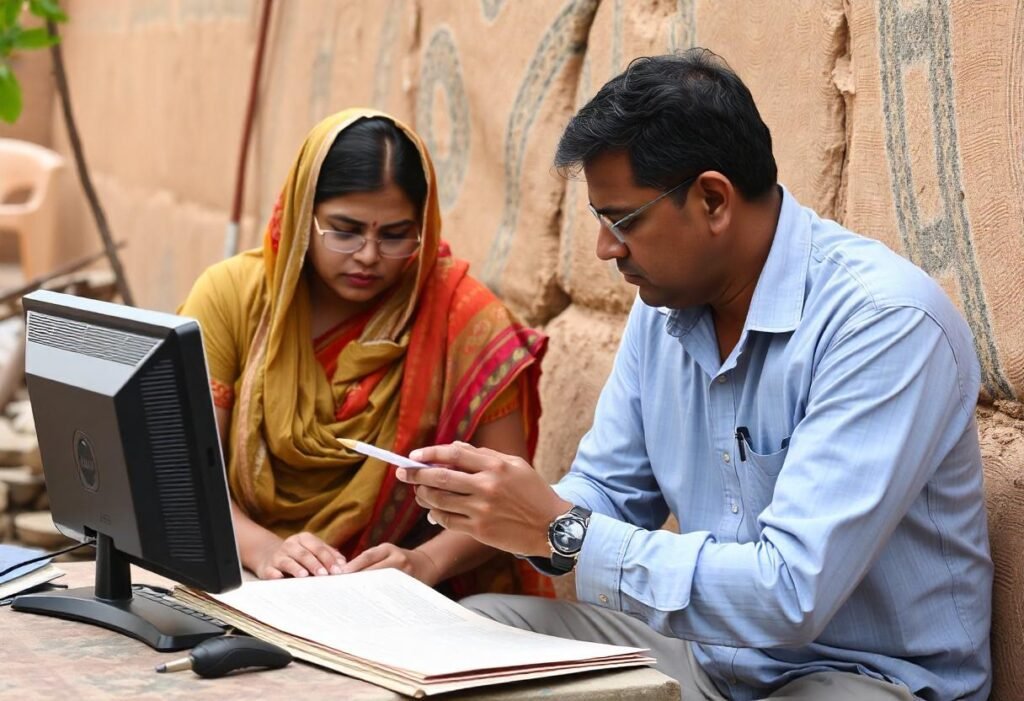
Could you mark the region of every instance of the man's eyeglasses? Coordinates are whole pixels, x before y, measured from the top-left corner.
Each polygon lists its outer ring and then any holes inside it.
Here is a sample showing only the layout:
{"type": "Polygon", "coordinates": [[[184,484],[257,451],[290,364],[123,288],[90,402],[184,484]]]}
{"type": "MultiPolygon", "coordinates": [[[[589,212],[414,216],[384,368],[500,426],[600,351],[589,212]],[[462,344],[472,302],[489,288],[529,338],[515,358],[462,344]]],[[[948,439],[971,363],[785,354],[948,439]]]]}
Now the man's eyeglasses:
{"type": "MultiPolygon", "coordinates": [[[[405,232],[401,233],[384,233],[379,234],[378,238],[374,239],[379,255],[386,258],[406,258],[411,256],[420,248],[421,240],[418,232],[414,235],[405,232]]],[[[326,248],[335,252],[346,254],[353,254],[363,249],[370,239],[364,234],[326,229],[322,229],[314,215],[314,225],[326,248]]]]}
{"type": "Polygon", "coordinates": [[[645,204],[614,222],[608,216],[597,211],[591,202],[588,207],[599,223],[610,231],[619,243],[626,245],[626,239],[625,228],[636,218],[646,210],[664,198],[694,181],[699,174],[688,178],[645,204]]]}

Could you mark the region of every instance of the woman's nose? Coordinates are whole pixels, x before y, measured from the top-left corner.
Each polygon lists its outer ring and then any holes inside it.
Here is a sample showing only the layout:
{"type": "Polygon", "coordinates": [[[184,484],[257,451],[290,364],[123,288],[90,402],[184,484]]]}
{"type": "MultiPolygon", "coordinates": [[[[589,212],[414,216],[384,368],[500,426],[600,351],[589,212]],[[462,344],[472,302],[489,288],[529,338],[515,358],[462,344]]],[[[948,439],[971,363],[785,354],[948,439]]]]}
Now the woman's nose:
{"type": "Polygon", "coordinates": [[[368,236],[364,236],[364,245],[352,256],[359,262],[366,265],[376,262],[379,257],[378,243],[377,239],[368,236]]]}

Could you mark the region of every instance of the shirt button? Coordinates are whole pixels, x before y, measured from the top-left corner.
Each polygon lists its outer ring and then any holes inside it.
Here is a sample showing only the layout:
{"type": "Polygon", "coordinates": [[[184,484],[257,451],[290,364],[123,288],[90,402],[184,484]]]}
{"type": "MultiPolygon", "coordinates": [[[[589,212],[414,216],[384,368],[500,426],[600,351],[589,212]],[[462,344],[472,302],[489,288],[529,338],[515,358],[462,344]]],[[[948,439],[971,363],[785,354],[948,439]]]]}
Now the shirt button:
{"type": "Polygon", "coordinates": [[[727,464],[731,462],[731,457],[729,453],[727,452],[723,452],[722,457],[723,461],[727,464]]]}
{"type": "Polygon", "coordinates": [[[737,504],[732,502],[731,507],[731,511],[733,514],[737,514],[739,512],[739,508],[737,504]]]}
{"type": "Polygon", "coordinates": [[[727,376],[723,374],[724,375],[719,375],[717,378],[717,382],[720,384],[724,384],[727,380],[727,376]]]}
{"type": "Polygon", "coordinates": [[[609,600],[608,596],[603,594],[600,594],[598,598],[601,604],[608,604],[609,600]]]}

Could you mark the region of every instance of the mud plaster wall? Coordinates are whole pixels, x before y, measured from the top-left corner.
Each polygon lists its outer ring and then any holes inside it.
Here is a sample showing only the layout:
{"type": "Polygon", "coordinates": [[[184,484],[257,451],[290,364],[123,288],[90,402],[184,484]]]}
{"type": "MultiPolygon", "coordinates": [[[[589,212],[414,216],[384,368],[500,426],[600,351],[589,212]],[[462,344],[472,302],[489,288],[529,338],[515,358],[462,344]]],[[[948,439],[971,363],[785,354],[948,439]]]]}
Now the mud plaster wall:
{"type": "MultiPolygon", "coordinates": [[[[548,167],[555,143],[570,114],[635,55],[705,44],[726,57],[750,87],[773,134],[781,180],[805,204],[893,247],[937,277],[972,325],[985,378],[978,420],[986,466],[997,577],[993,642],[998,668],[995,698],[1020,698],[1024,685],[1012,669],[1024,641],[1024,510],[1024,409],[1024,341],[1019,318],[1021,249],[1024,230],[1024,5],[1013,0],[797,0],[785,3],[697,0],[384,0],[376,3],[308,0],[276,4],[248,174],[242,243],[254,245],[296,149],[309,126],[327,113],[358,103],[385,109],[417,126],[432,148],[440,179],[446,236],[481,276],[530,322],[545,325],[553,340],[542,383],[544,413],[537,466],[551,480],[563,473],[589,420],[634,291],[593,255],[594,231],[582,182],[562,182],[548,167]]],[[[125,260],[136,295],[142,305],[171,310],[202,268],[220,257],[259,16],[255,0],[69,0],[65,52],[82,134],[116,237],[128,241],[125,260]]],[[[66,239],[59,248],[68,257],[97,249],[98,241],[80,197],[70,197],[62,210],[66,239]]],[[[46,99],[25,113],[38,138],[66,152],[63,126],[46,99]]]]}

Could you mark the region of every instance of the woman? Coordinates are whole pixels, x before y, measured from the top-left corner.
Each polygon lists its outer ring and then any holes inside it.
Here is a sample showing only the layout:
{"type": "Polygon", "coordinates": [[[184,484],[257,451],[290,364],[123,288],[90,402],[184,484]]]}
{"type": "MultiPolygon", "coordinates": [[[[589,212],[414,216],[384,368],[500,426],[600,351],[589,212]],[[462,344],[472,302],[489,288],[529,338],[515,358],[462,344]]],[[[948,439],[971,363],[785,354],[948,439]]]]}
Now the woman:
{"type": "MultiPolygon", "coordinates": [[[[383,113],[351,109],[324,120],[308,134],[275,207],[261,248],[246,252],[211,267],[200,277],[179,313],[197,318],[202,328],[233,503],[234,523],[242,564],[262,578],[334,574],[386,567],[398,567],[433,587],[490,559],[494,552],[470,538],[429,525],[410,488],[395,480],[393,468],[344,449],[337,438],[357,439],[405,454],[419,446],[460,440],[529,458],[535,444],[539,409],[537,381],[546,338],[520,324],[485,287],[467,275],[467,264],[452,257],[441,236],[434,170],[424,146],[412,131],[383,113]]],[[[497,568],[492,561],[488,581],[456,582],[455,594],[474,589],[544,590],[543,582],[520,567],[497,568]]]]}

